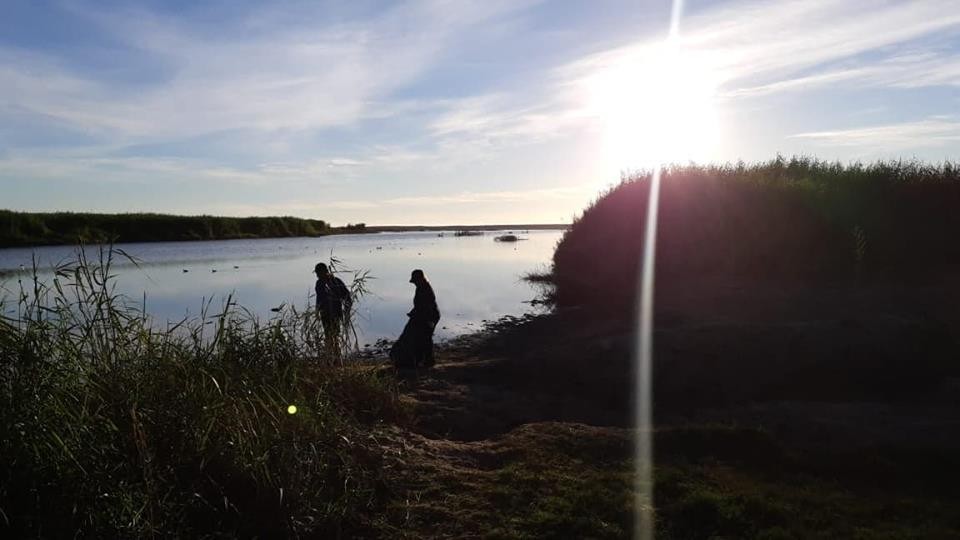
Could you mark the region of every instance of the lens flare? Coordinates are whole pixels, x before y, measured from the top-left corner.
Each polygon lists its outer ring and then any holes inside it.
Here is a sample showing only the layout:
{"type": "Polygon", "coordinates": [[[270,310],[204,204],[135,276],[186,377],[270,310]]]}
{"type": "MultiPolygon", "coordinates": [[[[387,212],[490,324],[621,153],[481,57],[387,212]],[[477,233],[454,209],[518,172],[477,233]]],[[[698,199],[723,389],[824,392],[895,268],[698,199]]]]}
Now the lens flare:
{"type": "Polygon", "coordinates": [[[296,406],[294,405],[289,405],[287,409],[288,414],[292,415],[296,414],[298,410],[296,406]]]}
{"type": "MultiPolygon", "coordinates": [[[[634,537],[640,540],[652,539],[654,535],[653,449],[652,380],[654,278],[661,172],[659,162],[655,162],[650,181],[644,239],[643,257],[638,285],[637,320],[638,324],[635,347],[635,446],[634,450],[635,482],[635,507],[634,537]]],[[[679,34],[679,22],[682,10],[682,0],[673,0],[668,42],[673,42],[679,34]]]]}

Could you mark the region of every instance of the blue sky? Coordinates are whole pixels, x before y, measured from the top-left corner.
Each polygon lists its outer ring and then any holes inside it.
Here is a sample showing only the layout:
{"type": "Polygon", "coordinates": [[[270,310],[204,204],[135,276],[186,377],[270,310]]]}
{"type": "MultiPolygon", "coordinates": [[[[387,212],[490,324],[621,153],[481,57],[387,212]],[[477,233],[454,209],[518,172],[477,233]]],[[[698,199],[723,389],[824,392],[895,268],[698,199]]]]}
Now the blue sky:
{"type": "Polygon", "coordinates": [[[845,161],[883,159],[956,160],[960,154],[960,14],[956,0],[689,0],[683,4],[679,36],[665,45],[671,7],[670,1],[413,0],[405,2],[291,0],[263,1],[3,0],[0,31],[0,207],[19,210],[126,211],[319,217],[335,223],[422,224],[567,221],[623,170],[664,161],[754,161],[795,153],[845,161]]]}

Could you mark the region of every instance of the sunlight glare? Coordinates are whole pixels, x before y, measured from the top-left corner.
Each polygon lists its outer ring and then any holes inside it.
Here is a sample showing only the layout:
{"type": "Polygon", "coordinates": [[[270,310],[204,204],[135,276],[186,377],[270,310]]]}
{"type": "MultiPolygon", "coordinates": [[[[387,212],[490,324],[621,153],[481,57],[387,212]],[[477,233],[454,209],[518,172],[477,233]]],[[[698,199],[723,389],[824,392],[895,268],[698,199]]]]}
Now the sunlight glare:
{"type": "Polygon", "coordinates": [[[666,163],[682,163],[690,161],[706,161],[712,158],[719,138],[719,129],[714,103],[717,79],[705,55],[686,50],[672,40],[623,54],[603,67],[585,80],[590,112],[603,123],[605,163],[613,171],[649,170],[666,163]]]}

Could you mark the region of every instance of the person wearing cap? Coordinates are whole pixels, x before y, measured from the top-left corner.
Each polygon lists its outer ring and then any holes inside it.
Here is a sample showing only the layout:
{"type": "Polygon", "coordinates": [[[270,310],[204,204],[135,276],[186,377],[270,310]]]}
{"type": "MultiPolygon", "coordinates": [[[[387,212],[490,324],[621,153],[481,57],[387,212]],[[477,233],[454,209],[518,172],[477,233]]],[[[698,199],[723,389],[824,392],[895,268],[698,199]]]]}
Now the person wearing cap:
{"type": "Polygon", "coordinates": [[[422,270],[417,269],[412,272],[410,280],[416,287],[413,309],[407,314],[409,318],[408,325],[411,333],[410,337],[411,341],[410,345],[415,364],[431,367],[434,363],[433,354],[433,334],[440,317],[435,295],[431,285],[427,280],[422,270]]]}
{"type": "Polygon", "coordinates": [[[315,287],[316,301],[316,307],[321,319],[324,331],[324,339],[328,351],[334,351],[339,337],[345,311],[349,312],[352,302],[350,292],[343,281],[333,275],[325,263],[317,263],[314,269],[317,279],[315,287]]]}

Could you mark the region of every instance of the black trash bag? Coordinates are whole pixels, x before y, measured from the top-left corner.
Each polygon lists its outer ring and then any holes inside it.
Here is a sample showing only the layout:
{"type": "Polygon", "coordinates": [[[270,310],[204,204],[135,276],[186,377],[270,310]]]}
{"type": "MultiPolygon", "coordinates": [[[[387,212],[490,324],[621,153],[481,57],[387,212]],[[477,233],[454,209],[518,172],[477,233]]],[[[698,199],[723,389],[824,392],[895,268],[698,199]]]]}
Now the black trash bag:
{"type": "Polygon", "coordinates": [[[396,368],[416,368],[416,359],[413,341],[413,334],[409,320],[399,338],[394,343],[390,351],[390,358],[396,368]]]}

